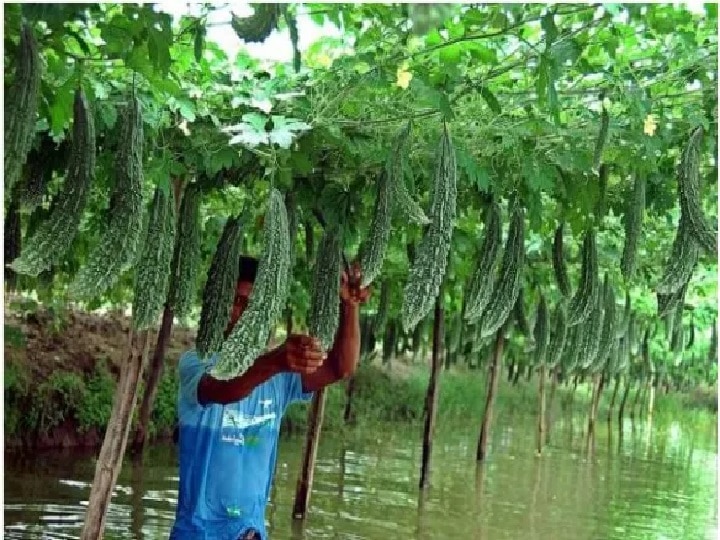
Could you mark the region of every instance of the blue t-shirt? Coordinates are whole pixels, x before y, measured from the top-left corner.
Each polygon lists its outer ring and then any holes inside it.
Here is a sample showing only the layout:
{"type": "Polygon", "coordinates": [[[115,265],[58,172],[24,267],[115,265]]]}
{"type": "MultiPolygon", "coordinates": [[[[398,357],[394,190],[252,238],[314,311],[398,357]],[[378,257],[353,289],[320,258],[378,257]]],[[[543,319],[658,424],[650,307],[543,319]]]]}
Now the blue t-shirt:
{"type": "Polygon", "coordinates": [[[295,401],[311,399],[312,393],[303,393],[300,374],[287,372],[276,375],[257,387],[243,400],[227,405],[211,404],[204,406],[198,402],[197,389],[200,378],[209,370],[216,360],[202,361],[192,349],[183,354],[179,363],[180,390],[178,399],[180,476],[178,503],[175,522],[170,538],[180,540],[235,540],[249,528],[257,529],[265,540],[265,510],[274,472],[280,423],[287,406],[295,401]]]}

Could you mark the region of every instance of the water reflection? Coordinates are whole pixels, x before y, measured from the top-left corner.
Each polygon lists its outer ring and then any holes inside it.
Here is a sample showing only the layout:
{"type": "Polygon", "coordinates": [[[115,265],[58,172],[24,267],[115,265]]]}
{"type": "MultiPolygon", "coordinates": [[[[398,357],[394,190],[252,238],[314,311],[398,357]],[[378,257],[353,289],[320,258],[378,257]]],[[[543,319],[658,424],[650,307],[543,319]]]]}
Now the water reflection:
{"type": "MultiPolygon", "coordinates": [[[[421,430],[393,426],[379,431],[386,435],[379,441],[377,432],[354,431],[343,438],[324,431],[319,451],[309,513],[304,523],[291,520],[291,512],[302,452],[303,437],[281,440],[276,477],[267,514],[268,529],[274,539],[346,538],[375,540],[389,538],[566,539],[714,538],[717,518],[717,449],[714,426],[693,426],[679,422],[665,423],[640,421],[596,424],[592,438],[584,435],[585,415],[555,417],[553,442],[540,456],[535,456],[535,418],[506,414],[498,415],[486,463],[476,464],[474,449],[477,435],[475,426],[449,428],[441,426],[437,433],[430,489],[423,493],[418,490],[421,430]]],[[[4,537],[14,539],[78,538],[95,465],[92,456],[79,457],[72,453],[51,453],[22,457],[6,456],[4,537]]],[[[128,463],[122,470],[108,518],[106,539],[166,539],[174,517],[178,483],[175,448],[152,447],[142,463],[128,463]]]]}

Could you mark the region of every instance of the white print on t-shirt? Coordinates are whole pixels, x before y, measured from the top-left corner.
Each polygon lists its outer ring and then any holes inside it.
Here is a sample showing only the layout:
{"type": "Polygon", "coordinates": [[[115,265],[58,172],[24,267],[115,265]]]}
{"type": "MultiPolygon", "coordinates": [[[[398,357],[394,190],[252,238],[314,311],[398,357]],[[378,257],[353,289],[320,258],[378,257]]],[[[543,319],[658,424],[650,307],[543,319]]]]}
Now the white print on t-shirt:
{"type": "MultiPolygon", "coordinates": [[[[250,427],[268,424],[270,428],[273,427],[276,419],[276,414],[273,410],[264,414],[251,416],[247,415],[242,412],[227,408],[223,411],[222,422],[222,441],[231,443],[237,445],[245,445],[245,438],[242,431],[250,427]]],[[[264,400],[263,404],[264,408],[272,404],[272,400],[264,400]]]]}

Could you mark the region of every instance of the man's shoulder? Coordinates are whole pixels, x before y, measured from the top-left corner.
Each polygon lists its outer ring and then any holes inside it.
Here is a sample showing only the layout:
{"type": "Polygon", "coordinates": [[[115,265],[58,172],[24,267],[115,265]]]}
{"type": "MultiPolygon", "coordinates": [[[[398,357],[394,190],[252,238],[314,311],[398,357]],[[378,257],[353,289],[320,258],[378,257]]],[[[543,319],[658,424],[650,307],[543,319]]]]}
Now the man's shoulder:
{"type": "Polygon", "coordinates": [[[205,358],[201,358],[196,349],[192,348],[182,353],[178,361],[178,366],[182,369],[183,367],[204,366],[212,365],[215,362],[217,354],[213,354],[205,358]]]}

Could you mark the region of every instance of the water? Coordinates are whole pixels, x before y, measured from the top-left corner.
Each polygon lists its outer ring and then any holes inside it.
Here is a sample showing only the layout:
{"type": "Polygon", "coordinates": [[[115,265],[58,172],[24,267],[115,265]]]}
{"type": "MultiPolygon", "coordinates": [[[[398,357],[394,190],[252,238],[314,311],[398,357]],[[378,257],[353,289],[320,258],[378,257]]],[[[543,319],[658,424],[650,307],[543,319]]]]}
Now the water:
{"type": "MultiPolygon", "coordinates": [[[[601,422],[591,446],[583,436],[583,417],[559,419],[553,428],[551,443],[540,458],[534,454],[534,417],[500,415],[495,421],[488,462],[477,468],[474,459],[478,427],[440,427],[435,440],[431,489],[421,498],[418,489],[422,427],[383,426],[373,430],[356,430],[345,435],[323,432],[316,467],[310,512],[304,526],[291,522],[295,486],[302,457],[303,436],[281,439],[276,482],[266,517],[272,539],[477,539],[628,540],[713,539],[717,537],[717,435],[713,425],[695,426],[674,422],[653,425],[625,422],[621,432],[601,422]]],[[[42,453],[23,457],[6,455],[4,534],[9,539],[61,539],[78,538],[94,469],[94,458],[73,452],[42,453]]],[[[125,463],[108,516],[105,538],[143,540],[167,537],[173,520],[177,494],[177,458],[173,446],[151,447],[142,466],[125,463]]]]}

